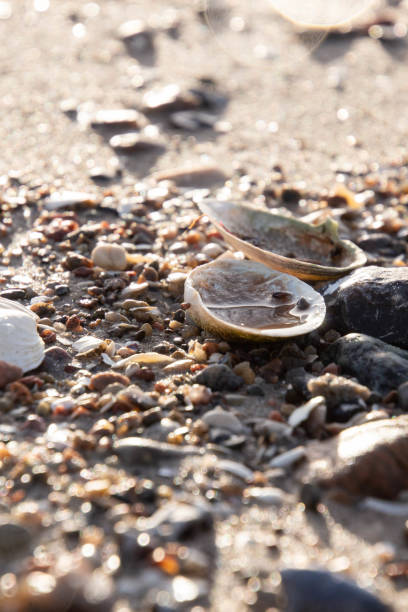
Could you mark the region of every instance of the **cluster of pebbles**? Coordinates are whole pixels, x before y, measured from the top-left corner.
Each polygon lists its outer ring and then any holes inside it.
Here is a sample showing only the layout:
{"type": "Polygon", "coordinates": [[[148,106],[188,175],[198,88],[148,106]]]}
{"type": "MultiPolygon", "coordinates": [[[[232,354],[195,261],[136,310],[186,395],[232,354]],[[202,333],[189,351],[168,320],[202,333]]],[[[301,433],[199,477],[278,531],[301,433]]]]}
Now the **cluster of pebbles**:
{"type": "MultiPolygon", "coordinates": [[[[237,610],[339,611],[386,612],[392,604],[386,582],[406,586],[408,559],[406,547],[408,503],[408,272],[407,235],[408,171],[405,165],[356,173],[330,191],[307,192],[290,184],[279,166],[263,182],[238,168],[228,176],[212,164],[168,169],[133,184],[108,184],[120,176],[120,163],[111,171],[93,168],[91,192],[72,191],[12,173],[1,178],[0,275],[0,609],[9,612],[111,612],[191,610],[201,612],[210,607],[218,550],[251,551],[242,519],[242,538],[235,539],[239,514],[270,511],[277,521],[267,523],[257,541],[267,552],[271,573],[237,571],[242,582],[237,610]],[[219,230],[200,214],[199,204],[208,197],[252,203],[315,224],[334,218],[342,235],[364,250],[369,264],[335,281],[313,282],[314,288],[324,299],[328,313],[320,329],[301,336],[269,342],[226,340],[198,327],[190,317],[183,286],[190,271],[216,260],[228,249],[219,230]],[[396,539],[378,551],[379,560],[363,588],[338,575],[351,569],[344,556],[329,561],[326,572],[281,564],[292,527],[285,519],[293,511],[312,521],[326,520],[329,504],[344,504],[346,524],[357,511],[392,520],[396,539]],[[378,579],[385,597],[375,595],[378,579]]],[[[159,154],[167,146],[152,117],[185,134],[203,129],[221,133],[229,126],[219,118],[227,99],[209,81],[187,90],[174,85],[146,91],[141,109],[100,109],[94,112],[66,101],[61,109],[88,130],[100,130],[119,157],[159,154]]],[[[141,22],[126,22],[117,33],[130,54],[147,57],[153,54],[157,33],[174,34],[176,23],[147,26],[141,22]]]]}

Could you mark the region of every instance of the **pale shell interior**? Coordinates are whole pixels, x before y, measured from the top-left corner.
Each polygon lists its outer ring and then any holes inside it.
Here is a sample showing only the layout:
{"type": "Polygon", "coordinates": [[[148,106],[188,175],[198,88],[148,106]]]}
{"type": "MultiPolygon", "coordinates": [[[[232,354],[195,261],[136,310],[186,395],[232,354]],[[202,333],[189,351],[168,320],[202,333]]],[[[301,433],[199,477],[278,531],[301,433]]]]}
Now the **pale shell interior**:
{"type": "Polygon", "coordinates": [[[189,314],[198,324],[223,336],[236,335],[258,338],[273,338],[294,336],[309,332],[321,325],[325,315],[325,306],[323,298],[307,284],[292,276],[277,272],[259,263],[250,261],[238,261],[234,259],[223,259],[194,269],[187,278],[184,298],[190,305],[189,314]]]}

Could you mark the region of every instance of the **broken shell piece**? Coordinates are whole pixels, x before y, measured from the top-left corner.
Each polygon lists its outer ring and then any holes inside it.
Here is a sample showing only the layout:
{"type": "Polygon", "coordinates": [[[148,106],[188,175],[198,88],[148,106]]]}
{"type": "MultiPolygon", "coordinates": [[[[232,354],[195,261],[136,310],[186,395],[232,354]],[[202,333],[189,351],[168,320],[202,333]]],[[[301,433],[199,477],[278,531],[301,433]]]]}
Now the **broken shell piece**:
{"type": "Polygon", "coordinates": [[[185,284],[184,301],[190,304],[188,313],[197,324],[205,329],[222,337],[238,337],[253,340],[271,340],[304,334],[313,330],[320,326],[325,316],[325,304],[323,298],[308,285],[292,276],[279,273],[259,263],[232,259],[222,259],[196,268],[188,276],[185,284]]]}
{"type": "Polygon", "coordinates": [[[146,256],[139,254],[129,254],[123,246],[117,244],[103,243],[99,243],[93,250],[91,256],[94,265],[109,270],[125,270],[128,265],[148,262],[149,260],[146,256]]]}
{"type": "Polygon", "coordinates": [[[114,369],[121,369],[129,365],[136,363],[140,365],[162,366],[174,363],[175,359],[169,356],[160,353],[152,352],[145,353],[141,353],[132,355],[119,361],[115,363],[114,369]]]}
{"type": "Polygon", "coordinates": [[[44,201],[44,208],[51,211],[63,208],[68,208],[76,206],[92,206],[96,204],[96,197],[91,194],[82,192],[66,191],[61,192],[55,192],[44,201]]]}
{"type": "Polygon", "coordinates": [[[37,317],[34,313],[18,303],[4,298],[0,298],[0,360],[5,361],[13,365],[20,367],[24,372],[32,370],[40,365],[44,358],[44,342],[37,333],[36,324],[37,317]]]}
{"type": "Polygon", "coordinates": [[[316,227],[290,217],[273,214],[268,211],[236,203],[209,200],[198,202],[200,210],[207,215],[224,237],[227,243],[234,248],[241,251],[249,258],[262,263],[273,269],[290,274],[305,280],[320,280],[337,278],[366,263],[366,257],[363,251],[350,241],[338,239],[337,225],[331,218],[316,227]]]}

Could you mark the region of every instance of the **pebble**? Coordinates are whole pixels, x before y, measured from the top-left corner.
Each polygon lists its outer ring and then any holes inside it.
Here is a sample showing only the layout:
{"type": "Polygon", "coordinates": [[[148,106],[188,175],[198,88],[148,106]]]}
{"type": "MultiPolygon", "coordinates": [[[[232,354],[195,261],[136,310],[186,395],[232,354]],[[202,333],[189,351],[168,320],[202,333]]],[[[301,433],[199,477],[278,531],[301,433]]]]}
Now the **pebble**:
{"type": "Polygon", "coordinates": [[[141,20],[137,19],[134,20],[126,21],[119,26],[118,31],[118,36],[128,47],[130,53],[136,56],[148,52],[152,52],[154,49],[154,31],[150,28],[141,20]]]}
{"type": "Polygon", "coordinates": [[[111,137],[108,144],[114,149],[120,152],[127,153],[140,153],[155,149],[164,150],[165,146],[162,142],[138,133],[132,132],[122,134],[118,134],[111,137]]]}
{"type": "Polygon", "coordinates": [[[154,465],[158,462],[173,460],[180,460],[188,456],[200,454],[200,450],[196,447],[187,445],[183,446],[178,446],[145,438],[137,437],[129,437],[116,441],[113,446],[114,450],[126,464],[136,467],[143,465],[154,465]]]}
{"type": "Polygon", "coordinates": [[[29,531],[23,526],[17,523],[12,522],[6,517],[0,517],[0,554],[5,557],[18,555],[30,545],[32,537],[29,531]]]}
{"type": "Polygon", "coordinates": [[[91,119],[91,127],[129,128],[139,128],[145,124],[140,113],[133,109],[113,109],[111,110],[101,110],[96,112],[91,119]]]}
{"type": "Polygon", "coordinates": [[[298,447],[282,453],[276,456],[269,462],[269,466],[273,468],[289,468],[296,464],[301,462],[306,456],[306,449],[302,446],[298,446],[298,447]]]}
{"type": "Polygon", "coordinates": [[[215,428],[224,429],[233,433],[243,433],[246,429],[242,424],[240,420],[233,414],[224,410],[219,406],[214,409],[207,412],[202,416],[202,420],[207,426],[211,428],[215,428]]]}
{"type": "Polygon", "coordinates": [[[362,334],[353,333],[344,336],[329,346],[326,352],[326,360],[338,364],[345,371],[356,377],[360,383],[379,393],[384,394],[396,389],[408,379],[408,352],[388,344],[370,336],[362,334]]]}
{"type": "Polygon", "coordinates": [[[207,367],[193,377],[193,382],[209,387],[213,391],[236,391],[242,386],[243,382],[242,378],[234,373],[228,366],[221,364],[215,364],[207,367]]]}
{"type": "Polygon", "coordinates": [[[170,169],[166,171],[158,171],[152,175],[157,182],[170,180],[180,187],[200,188],[204,188],[225,183],[227,178],[225,174],[218,166],[205,164],[207,165],[176,168],[170,169]]]}
{"type": "Polygon", "coordinates": [[[146,291],[149,287],[149,282],[136,283],[138,282],[131,282],[128,286],[123,289],[120,295],[121,299],[133,299],[138,297],[146,291]]]}
{"type": "Polygon", "coordinates": [[[5,361],[0,361],[0,389],[2,389],[8,384],[16,380],[17,380],[23,376],[23,370],[19,367],[15,365],[9,363],[5,361]]]}
{"type": "Polygon", "coordinates": [[[117,372],[111,371],[107,371],[98,373],[92,376],[90,380],[89,387],[91,390],[102,391],[104,388],[113,383],[118,383],[127,386],[131,383],[128,377],[117,372]]]}
{"type": "Polygon", "coordinates": [[[209,506],[203,502],[197,500],[195,504],[175,501],[168,502],[158,510],[150,517],[139,522],[139,526],[145,531],[159,535],[163,538],[169,540],[190,537],[195,533],[205,533],[212,529],[213,519],[209,506]]]}
{"type": "Polygon", "coordinates": [[[250,365],[250,364],[247,360],[236,365],[233,369],[234,373],[242,378],[246,384],[251,385],[255,380],[255,374],[250,365]]]}
{"type": "Polygon", "coordinates": [[[368,388],[342,376],[337,376],[333,374],[327,373],[321,376],[312,379],[307,383],[307,387],[313,396],[320,395],[325,397],[328,408],[334,408],[340,404],[356,401],[360,398],[366,401],[370,398],[372,392],[368,388]]]}
{"type": "Polygon", "coordinates": [[[285,612],[343,612],[347,611],[352,612],[392,612],[389,608],[373,595],[367,591],[362,589],[355,584],[335,574],[326,571],[312,570],[286,569],[281,572],[283,595],[286,603],[285,612]]]}
{"type": "Polygon", "coordinates": [[[26,296],[26,292],[24,289],[14,288],[16,289],[11,289],[5,290],[0,292],[0,296],[1,298],[5,298],[11,300],[21,300],[25,298],[26,296]]]}
{"type": "Polygon", "coordinates": [[[328,316],[331,326],[342,332],[359,332],[381,339],[398,346],[408,348],[408,328],[406,324],[408,317],[408,267],[402,267],[383,268],[375,266],[369,266],[358,269],[325,289],[324,294],[328,311],[328,316]]]}
{"type": "Polygon", "coordinates": [[[96,199],[94,195],[88,193],[71,191],[63,191],[61,192],[55,192],[50,196],[44,200],[44,208],[50,211],[54,210],[58,210],[62,208],[70,208],[76,206],[92,206],[96,204],[96,199]]]}
{"type": "Polygon", "coordinates": [[[252,502],[261,504],[266,505],[281,506],[284,502],[285,497],[284,493],[281,489],[274,487],[258,487],[254,486],[248,488],[243,491],[243,495],[244,499],[252,502]]]}
{"type": "Polygon", "coordinates": [[[404,415],[390,419],[384,419],[345,429],[338,436],[323,442],[318,441],[310,443],[307,448],[308,463],[301,472],[303,480],[314,481],[326,487],[337,487],[345,490],[352,495],[376,497],[384,499],[395,499],[400,492],[408,488],[408,417],[404,415]]]}
{"type": "Polygon", "coordinates": [[[401,408],[406,411],[408,410],[408,382],[403,382],[398,388],[398,403],[401,408]]]}
{"type": "Polygon", "coordinates": [[[196,131],[202,128],[213,128],[217,121],[217,116],[213,114],[204,112],[202,111],[189,110],[185,111],[179,111],[170,115],[170,122],[173,127],[189,131],[196,131]]]}
{"type": "Polygon", "coordinates": [[[72,359],[68,352],[61,348],[55,346],[45,350],[44,359],[41,365],[41,370],[47,372],[52,375],[57,377],[61,377],[64,373],[64,369],[66,365],[70,363],[72,359]]]}
{"type": "Polygon", "coordinates": [[[174,362],[174,363],[167,365],[163,368],[163,372],[168,375],[178,374],[183,373],[189,371],[191,367],[195,362],[190,359],[182,359],[174,362]]]}
{"type": "Polygon", "coordinates": [[[187,277],[187,274],[179,272],[172,272],[167,278],[167,287],[170,293],[175,297],[181,295],[184,289],[184,285],[187,277]]]}
{"type": "Polygon", "coordinates": [[[243,464],[229,459],[220,459],[216,465],[217,469],[228,473],[249,483],[254,477],[254,472],[243,464]]]}

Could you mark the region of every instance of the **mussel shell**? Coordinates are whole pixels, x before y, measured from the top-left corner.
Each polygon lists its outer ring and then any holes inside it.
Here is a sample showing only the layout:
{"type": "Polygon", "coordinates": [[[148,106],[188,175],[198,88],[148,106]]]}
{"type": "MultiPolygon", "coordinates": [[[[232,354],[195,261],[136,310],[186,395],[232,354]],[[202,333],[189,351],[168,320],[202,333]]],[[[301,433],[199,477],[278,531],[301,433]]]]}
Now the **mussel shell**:
{"type": "Polygon", "coordinates": [[[337,278],[366,263],[366,257],[363,251],[350,241],[338,239],[337,224],[330,219],[317,226],[311,225],[290,217],[273,214],[268,211],[241,204],[211,200],[205,200],[198,204],[202,212],[209,217],[231,247],[242,252],[249,258],[276,270],[293,275],[304,280],[328,280],[337,278]],[[319,260],[323,263],[316,263],[304,260],[309,258],[319,260]],[[290,256],[280,254],[279,251],[290,252],[290,256]],[[337,265],[329,265],[334,260],[337,265]],[[263,246],[256,246],[256,241],[263,246]]]}
{"type": "Polygon", "coordinates": [[[274,271],[260,263],[246,260],[228,259],[224,258],[196,268],[187,277],[185,285],[184,300],[190,304],[188,315],[201,327],[224,338],[237,338],[255,341],[273,340],[301,335],[312,331],[321,325],[325,316],[325,304],[322,296],[305,283],[294,277],[274,271]]]}
{"type": "Polygon", "coordinates": [[[37,333],[36,324],[37,317],[33,312],[16,302],[4,298],[0,298],[0,360],[10,363],[19,367],[25,372],[34,369],[40,365],[44,358],[44,342],[37,333]]]}

